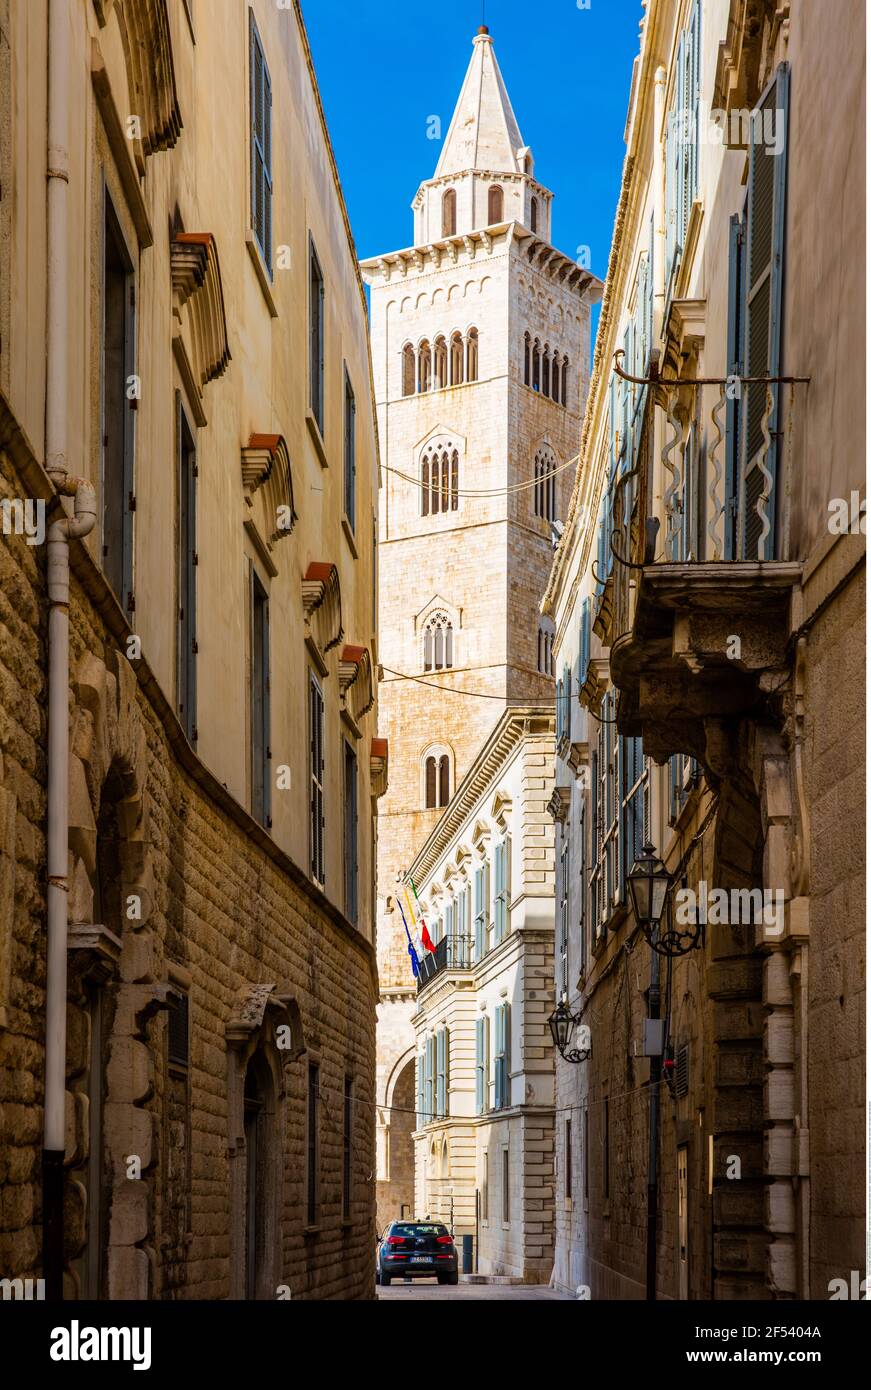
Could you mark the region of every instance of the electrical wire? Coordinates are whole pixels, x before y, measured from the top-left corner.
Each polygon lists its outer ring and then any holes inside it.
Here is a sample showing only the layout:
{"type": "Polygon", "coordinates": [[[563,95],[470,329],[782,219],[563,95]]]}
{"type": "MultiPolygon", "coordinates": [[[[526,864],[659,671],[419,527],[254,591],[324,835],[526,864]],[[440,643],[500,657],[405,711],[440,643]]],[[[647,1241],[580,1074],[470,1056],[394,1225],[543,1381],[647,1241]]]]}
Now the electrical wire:
{"type": "MultiPolygon", "coordinates": [[[[533,478],[501,488],[487,489],[443,488],[437,485],[434,490],[440,495],[446,492],[453,496],[462,496],[488,498],[514,494],[532,488],[577,464],[580,455],[575,455],[572,459],[533,478]]],[[[383,470],[401,478],[419,488],[423,487],[422,480],[383,463],[383,470]]]]}
{"type": "Polygon", "coordinates": [[[411,681],[447,693],[494,700],[507,701],[508,697],[504,695],[498,695],[485,692],[478,692],[436,683],[417,676],[399,672],[382,665],[382,670],[398,679],[411,681]]]}

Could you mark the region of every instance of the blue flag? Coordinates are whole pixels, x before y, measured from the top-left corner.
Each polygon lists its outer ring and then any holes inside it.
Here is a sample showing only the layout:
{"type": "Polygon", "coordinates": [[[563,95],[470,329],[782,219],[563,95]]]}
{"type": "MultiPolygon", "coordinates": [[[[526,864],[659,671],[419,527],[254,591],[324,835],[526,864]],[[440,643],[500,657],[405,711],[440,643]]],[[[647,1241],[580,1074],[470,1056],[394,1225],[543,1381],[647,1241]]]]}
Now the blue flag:
{"type": "Polygon", "coordinates": [[[415,979],[419,979],[419,965],[417,953],[411,938],[404,912],[400,901],[398,895],[396,900],[399,907],[408,941],[408,952],[411,960],[413,972],[415,979]]]}

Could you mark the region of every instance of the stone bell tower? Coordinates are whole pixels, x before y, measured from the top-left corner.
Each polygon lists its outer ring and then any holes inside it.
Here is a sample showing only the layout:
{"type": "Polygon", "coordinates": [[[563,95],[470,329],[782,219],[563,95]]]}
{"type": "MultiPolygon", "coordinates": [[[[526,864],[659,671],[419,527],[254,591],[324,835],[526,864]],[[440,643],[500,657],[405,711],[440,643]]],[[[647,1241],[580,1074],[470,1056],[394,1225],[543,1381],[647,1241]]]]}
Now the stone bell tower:
{"type": "Polygon", "coordinates": [[[382,1226],[412,1200],[412,1144],[414,1092],[414,981],[396,894],[403,872],[443,811],[508,703],[548,703],[555,690],[539,638],[539,603],[551,566],[555,528],[567,512],[575,471],[571,463],[578,451],[581,417],[589,380],[590,307],[601,294],[601,283],[550,244],[552,193],[535,179],[533,155],[522,138],[486,27],[473,40],[472,57],[434,175],[421,185],[414,199],[414,245],[364,261],[362,271],[371,289],[371,334],[382,461],[379,551],[380,732],[389,742],[390,784],[379,810],[377,920],[381,996],[378,1045],[379,1222],[382,1226]]]}

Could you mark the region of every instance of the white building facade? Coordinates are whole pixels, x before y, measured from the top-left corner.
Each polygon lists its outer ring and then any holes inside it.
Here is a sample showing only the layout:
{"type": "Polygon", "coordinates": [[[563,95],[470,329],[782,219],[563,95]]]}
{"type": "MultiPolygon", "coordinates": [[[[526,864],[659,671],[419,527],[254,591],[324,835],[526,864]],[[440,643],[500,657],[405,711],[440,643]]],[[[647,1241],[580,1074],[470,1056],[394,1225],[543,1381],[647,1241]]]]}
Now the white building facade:
{"type": "Polygon", "coordinates": [[[415,1210],[446,1222],[458,1241],[472,1235],[477,1273],[546,1283],[553,1265],[554,1055],[547,1020],[553,1006],[553,826],[548,814],[554,717],[550,708],[534,707],[506,710],[441,819],[408,869],[420,899],[414,910],[425,921],[436,948],[421,963],[414,1025],[416,1040],[415,1210]]]}

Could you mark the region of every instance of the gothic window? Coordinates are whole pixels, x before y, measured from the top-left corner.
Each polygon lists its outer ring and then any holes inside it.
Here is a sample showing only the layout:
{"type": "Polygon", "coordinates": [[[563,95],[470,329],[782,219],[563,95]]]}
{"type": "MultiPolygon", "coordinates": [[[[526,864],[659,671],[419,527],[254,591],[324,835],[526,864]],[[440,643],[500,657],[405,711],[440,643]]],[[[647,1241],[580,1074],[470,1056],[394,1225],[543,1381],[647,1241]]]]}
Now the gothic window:
{"type": "Polygon", "coordinates": [[[541,388],[541,348],[539,340],[536,338],[533,345],[532,380],[532,389],[539,392],[541,388]]]}
{"type": "Polygon", "coordinates": [[[498,186],[491,186],[488,192],[488,225],[494,225],[502,222],[503,218],[504,201],[504,197],[502,188],[498,186]]]}
{"type": "Polygon", "coordinates": [[[534,195],[531,200],[530,220],[531,224],[531,231],[536,235],[538,231],[538,200],[534,195]]]}
{"type": "Polygon", "coordinates": [[[564,355],[562,366],[561,400],[564,407],[568,402],[567,392],[568,380],[568,358],[564,355]]]}
{"type": "Polygon", "coordinates": [[[459,458],[457,450],[442,442],[429,445],[421,457],[421,515],[427,515],[458,510],[459,484],[459,458]]]}
{"type": "Polygon", "coordinates": [[[456,235],[456,190],[449,189],[443,194],[442,203],[442,237],[448,237],[456,235]]]}
{"type": "Polygon", "coordinates": [[[416,376],[416,367],[414,347],[409,343],[403,348],[402,371],[402,396],[409,396],[415,394],[416,376]]]}
{"type": "Polygon", "coordinates": [[[534,515],[550,522],[556,520],[555,480],[554,471],[558,465],[552,449],[546,445],[542,445],[535,455],[534,468],[534,515]]]}
{"type": "Polygon", "coordinates": [[[450,797],[450,758],[448,753],[436,751],[427,755],[425,762],[425,809],[440,809],[448,805],[450,797]]]}
{"type": "Polygon", "coordinates": [[[546,392],[552,400],[559,403],[560,359],[558,350],[554,349],[550,365],[549,382],[546,392]]]}
{"type": "Polygon", "coordinates": [[[431,380],[431,351],[429,342],[425,340],[420,343],[418,354],[418,391],[422,393],[430,390],[431,380]]]}
{"type": "Polygon", "coordinates": [[[529,387],[531,383],[531,341],[529,332],[527,331],[524,336],[524,384],[529,387]]]}
{"type": "Polygon", "coordinates": [[[447,379],[448,355],[446,342],[444,336],[439,336],[434,342],[434,374],[433,389],[444,389],[448,383],[447,379]]]}
{"type": "Polygon", "coordinates": [[[462,384],[464,380],[464,346],[462,336],[459,332],[453,332],[450,343],[450,386],[462,384]]]}
{"type": "Polygon", "coordinates": [[[470,328],[467,340],[467,381],[474,382],[478,380],[478,332],[476,328],[470,328]]]}
{"type": "Polygon", "coordinates": [[[428,620],[424,632],[424,671],[429,672],[453,668],[453,625],[445,613],[436,613],[428,620]]]}
{"type": "Polygon", "coordinates": [[[542,370],[541,391],[544,396],[550,396],[550,373],[551,361],[549,344],[545,343],[542,358],[542,370]]]}

